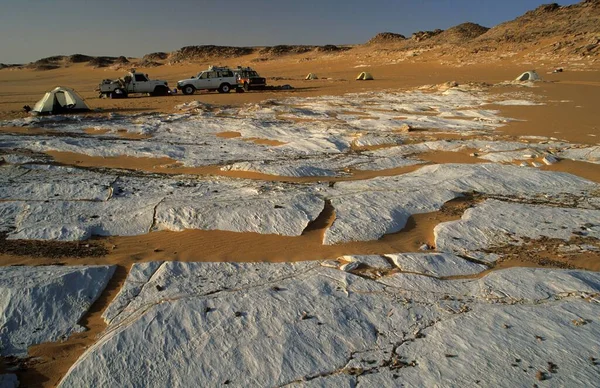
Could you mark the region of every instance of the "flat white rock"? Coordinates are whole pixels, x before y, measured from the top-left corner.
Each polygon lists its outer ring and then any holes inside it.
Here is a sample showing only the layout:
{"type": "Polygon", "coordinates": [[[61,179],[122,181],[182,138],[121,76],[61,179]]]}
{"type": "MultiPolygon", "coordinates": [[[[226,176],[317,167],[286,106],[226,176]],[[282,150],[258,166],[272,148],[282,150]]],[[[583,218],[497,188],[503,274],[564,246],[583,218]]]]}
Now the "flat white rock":
{"type": "Polygon", "coordinates": [[[483,203],[467,210],[460,220],[447,222],[439,224],[434,228],[436,246],[439,251],[453,253],[491,262],[496,260],[499,256],[486,253],[486,249],[510,245],[521,245],[524,238],[537,239],[544,237],[569,240],[576,232],[585,236],[595,238],[600,238],[600,210],[564,208],[553,206],[544,206],[506,202],[495,200],[488,200],[483,203]]]}
{"type": "Polygon", "coordinates": [[[71,333],[83,330],[77,323],[103,291],[115,270],[115,266],[12,266],[0,268],[0,355],[25,357],[30,345],[46,342],[52,342],[67,338],[71,333]]]}
{"type": "Polygon", "coordinates": [[[382,177],[360,181],[338,182],[328,195],[336,213],[336,218],[333,224],[326,232],[324,238],[325,245],[351,241],[365,241],[377,239],[384,235],[402,230],[411,215],[439,210],[445,202],[471,192],[500,196],[543,197],[544,200],[566,194],[583,196],[586,191],[599,187],[594,183],[569,174],[549,172],[503,165],[487,164],[466,165],[462,163],[426,166],[414,172],[398,176],[382,177]]]}
{"type": "Polygon", "coordinates": [[[385,256],[392,260],[397,267],[404,272],[408,272],[431,276],[440,277],[463,275],[471,275],[487,270],[486,266],[468,261],[453,254],[443,253],[401,253],[397,254],[386,254],[385,256]]]}
{"type": "Polygon", "coordinates": [[[134,265],[126,284],[131,281],[136,291],[117,296],[120,313],[113,317],[101,338],[82,355],[60,383],[60,387],[129,385],[134,386],[189,386],[201,381],[218,384],[273,386],[292,384],[300,386],[344,386],[359,383],[389,386],[399,381],[429,386],[435,381],[466,382],[479,380],[488,387],[506,378],[513,386],[528,384],[535,376],[535,369],[520,374],[508,365],[519,357],[524,364],[541,368],[551,360],[560,367],[555,381],[592,384],[597,376],[593,366],[583,366],[598,349],[595,339],[600,333],[596,318],[600,312],[600,304],[580,299],[600,292],[600,274],[594,272],[526,269],[509,269],[492,273],[480,279],[444,280],[419,275],[397,274],[377,280],[370,280],[314,262],[277,264],[195,263],[165,262],[159,265],[134,265]],[[424,279],[429,285],[417,288],[414,279],[424,279]],[[571,322],[584,318],[586,324],[578,326],[571,322]],[[400,369],[399,356],[407,365],[400,369]],[[400,380],[394,380],[394,374],[404,377],[400,380]]]}

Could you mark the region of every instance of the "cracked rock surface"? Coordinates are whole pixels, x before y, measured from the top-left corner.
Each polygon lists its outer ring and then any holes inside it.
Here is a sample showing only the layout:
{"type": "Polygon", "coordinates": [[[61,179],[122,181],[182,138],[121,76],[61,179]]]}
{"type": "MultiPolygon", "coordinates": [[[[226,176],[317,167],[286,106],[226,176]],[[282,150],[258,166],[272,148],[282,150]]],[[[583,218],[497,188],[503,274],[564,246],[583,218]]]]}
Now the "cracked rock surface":
{"type": "Polygon", "coordinates": [[[41,266],[37,267],[15,266],[13,267],[0,267],[0,356],[25,356],[30,345],[45,342],[53,342],[66,339],[71,333],[85,330],[77,323],[103,291],[115,270],[115,266],[41,266]]]}
{"type": "Polygon", "coordinates": [[[467,210],[461,220],[442,223],[436,226],[434,230],[437,250],[451,252],[491,263],[499,258],[498,254],[486,252],[488,248],[507,245],[521,245],[524,238],[535,239],[546,237],[567,240],[576,234],[595,239],[600,239],[600,210],[568,208],[504,202],[495,200],[488,200],[483,203],[467,210]]]}
{"type": "Polygon", "coordinates": [[[497,386],[500,382],[521,385],[535,382],[536,371],[551,362],[559,367],[549,376],[558,384],[593,384],[597,376],[597,366],[589,364],[589,357],[600,350],[595,340],[600,334],[598,294],[600,290],[600,274],[592,272],[517,268],[493,272],[480,279],[442,280],[421,275],[398,273],[376,279],[369,279],[315,262],[274,264],[196,263],[165,262],[134,265],[123,290],[112,303],[108,327],[100,339],[76,362],[62,381],[60,387],[88,385],[112,386],[126,380],[132,386],[192,385],[199,380],[215,386],[222,384],[268,386],[352,386],[356,383],[387,386],[400,382],[409,385],[431,385],[443,381],[449,384],[474,384],[477,379],[486,386],[497,386]],[[420,289],[412,279],[423,278],[426,283],[420,289]]]}

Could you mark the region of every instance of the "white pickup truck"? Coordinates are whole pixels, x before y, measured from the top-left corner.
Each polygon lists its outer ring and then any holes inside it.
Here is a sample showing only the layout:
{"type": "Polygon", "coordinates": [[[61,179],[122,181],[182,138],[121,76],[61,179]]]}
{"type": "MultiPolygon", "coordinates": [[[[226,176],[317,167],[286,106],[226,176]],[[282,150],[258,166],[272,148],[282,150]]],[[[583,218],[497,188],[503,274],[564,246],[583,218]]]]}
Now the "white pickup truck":
{"type": "Polygon", "coordinates": [[[197,90],[216,90],[220,93],[229,93],[232,88],[238,89],[237,77],[231,69],[227,67],[223,67],[209,66],[208,70],[201,71],[197,76],[182,80],[177,82],[177,89],[181,90],[183,94],[187,95],[192,94],[197,90]]]}
{"type": "Polygon", "coordinates": [[[163,96],[169,94],[169,89],[167,81],[159,80],[150,80],[146,74],[136,73],[134,69],[125,76],[115,80],[106,79],[102,81],[97,89],[100,93],[100,97],[104,96],[112,98],[125,98],[132,93],[147,93],[153,96],[163,96]]]}

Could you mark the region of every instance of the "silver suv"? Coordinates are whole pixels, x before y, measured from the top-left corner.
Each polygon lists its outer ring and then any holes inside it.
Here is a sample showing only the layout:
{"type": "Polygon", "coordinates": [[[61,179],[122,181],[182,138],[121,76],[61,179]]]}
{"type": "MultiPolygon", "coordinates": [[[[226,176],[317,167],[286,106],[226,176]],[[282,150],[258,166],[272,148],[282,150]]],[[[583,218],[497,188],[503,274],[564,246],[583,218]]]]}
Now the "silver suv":
{"type": "Polygon", "coordinates": [[[237,81],[236,76],[230,68],[226,67],[209,66],[208,70],[201,71],[197,76],[182,80],[177,82],[177,89],[181,90],[183,94],[187,95],[192,94],[197,90],[216,90],[220,93],[229,93],[232,88],[237,88],[237,81]]]}

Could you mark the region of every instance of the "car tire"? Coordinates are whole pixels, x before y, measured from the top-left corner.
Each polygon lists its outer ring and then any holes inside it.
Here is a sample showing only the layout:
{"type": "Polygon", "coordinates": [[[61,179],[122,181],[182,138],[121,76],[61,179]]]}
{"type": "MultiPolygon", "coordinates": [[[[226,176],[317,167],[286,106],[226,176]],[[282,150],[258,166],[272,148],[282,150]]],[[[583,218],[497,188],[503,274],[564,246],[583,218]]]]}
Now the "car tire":
{"type": "Polygon", "coordinates": [[[219,86],[218,91],[220,93],[229,93],[231,91],[231,87],[228,83],[224,83],[219,86]]]}
{"type": "Polygon", "coordinates": [[[153,92],[153,93],[150,94],[153,96],[164,96],[168,95],[168,88],[164,86],[159,86],[161,85],[157,86],[156,86],[153,92]]]}
{"type": "Polygon", "coordinates": [[[114,91],[110,93],[110,98],[112,99],[116,99],[125,98],[127,97],[127,93],[125,90],[118,88],[120,89],[115,89],[114,91]]]}
{"type": "Polygon", "coordinates": [[[183,94],[188,95],[194,94],[195,90],[196,90],[194,86],[190,85],[186,85],[181,89],[183,94]]]}

